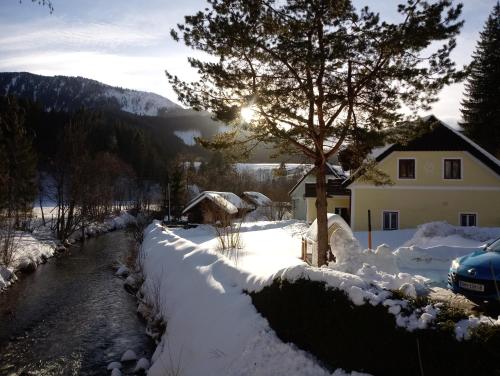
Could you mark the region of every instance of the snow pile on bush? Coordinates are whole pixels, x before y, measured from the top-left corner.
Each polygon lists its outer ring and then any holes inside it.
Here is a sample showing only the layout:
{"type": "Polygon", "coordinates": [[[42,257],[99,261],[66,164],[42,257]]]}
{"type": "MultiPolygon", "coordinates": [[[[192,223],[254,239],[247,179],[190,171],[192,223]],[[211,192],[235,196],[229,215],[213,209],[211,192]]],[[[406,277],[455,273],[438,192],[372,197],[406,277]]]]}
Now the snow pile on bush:
{"type": "Polygon", "coordinates": [[[458,322],[455,327],[455,333],[457,340],[466,340],[470,339],[471,331],[481,325],[500,326],[500,315],[496,321],[490,317],[484,316],[482,315],[478,317],[474,316],[470,316],[466,319],[464,319],[458,322]]]}

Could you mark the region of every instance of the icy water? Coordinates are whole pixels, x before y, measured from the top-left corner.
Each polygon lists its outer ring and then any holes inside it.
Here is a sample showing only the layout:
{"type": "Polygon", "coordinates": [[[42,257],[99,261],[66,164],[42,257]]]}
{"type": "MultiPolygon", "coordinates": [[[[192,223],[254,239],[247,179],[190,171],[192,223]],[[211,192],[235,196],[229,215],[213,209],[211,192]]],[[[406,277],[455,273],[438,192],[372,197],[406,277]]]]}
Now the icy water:
{"type": "MultiPolygon", "coordinates": [[[[47,264],[40,266],[34,273],[24,276],[5,293],[0,294],[0,375],[107,375],[106,366],[110,361],[119,361],[122,354],[128,349],[132,349],[140,356],[151,357],[153,343],[145,333],[145,325],[137,316],[135,299],[124,290],[122,280],[114,276],[112,263],[125,256],[133,243],[130,237],[123,231],[117,231],[88,240],[84,244],[71,247],[69,251],[49,260],[47,264]]],[[[135,364],[129,364],[124,373],[128,373],[135,364]]]]}

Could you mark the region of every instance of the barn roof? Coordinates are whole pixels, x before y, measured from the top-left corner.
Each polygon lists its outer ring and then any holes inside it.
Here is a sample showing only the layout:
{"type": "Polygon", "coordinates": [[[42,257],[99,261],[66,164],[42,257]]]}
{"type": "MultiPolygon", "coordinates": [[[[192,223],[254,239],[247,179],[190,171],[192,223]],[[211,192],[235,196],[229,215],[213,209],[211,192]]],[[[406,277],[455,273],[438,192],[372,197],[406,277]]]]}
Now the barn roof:
{"type": "Polygon", "coordinates": [[[251,206],[235,194],[231,192],[204,191],[197,196],[188,203],[182,213],[183,215],[206,199],[210,201],[229,214],[236,214],[241,209],[251,209],[251,206]]]}
{"type": "Polygon", "coordinates": [[[251,191],[245,191],[244,193],[243,191],[243,196],[247,197],[249,200],[257,206],[271,206],[272,204],[272,200],[263,194],[259,192],[251,191]]]}

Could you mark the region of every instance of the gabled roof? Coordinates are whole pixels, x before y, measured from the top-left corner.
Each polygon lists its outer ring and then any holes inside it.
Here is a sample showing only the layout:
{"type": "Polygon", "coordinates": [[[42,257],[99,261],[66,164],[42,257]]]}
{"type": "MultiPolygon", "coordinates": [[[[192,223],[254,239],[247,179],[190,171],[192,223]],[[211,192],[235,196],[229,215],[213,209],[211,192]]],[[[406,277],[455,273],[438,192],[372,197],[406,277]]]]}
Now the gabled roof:
{"type": "MultiPolygon", "coordinates": [[[[326,170],[326,177],[333,177],[333,179],[342,179],[342,181],[346,179],[347,178],[346,173],[345,173],[340,165],[335,165],[328,163],[326,165],[327,169],[326,170]]],[[[299,180],[292,188],[289,192],[288,194],[291,195],[295,190],[302,182],[306,177],[315,171],[315,167],[311,169],[305,174],[299,180]]]]}
{"type": "Polygon", "coordinates": [[[205,200],[209,200],[220,208],[225,211],[229,214],[235,214],[241,209],[252,209],[252,207],[239,197],[235,194],[231,192],[226,192],[204,191],[197,196],[188,203],[182,214],[184,214],[200,203],[205,200]]]}
{"type": "Polygon", "coordinates": [[[272,204],[272,200],[263,194],[259,192],[250,191],[246,191],[241,195],[245,197],[255,205],[260,207],[265,206],[271,206],[272,204]]]}
{"type": "MultiPolygon", "coordinates": [[[[373,150],[369,157],[373,158],[376,162],[380,162],[394,151],[467,151],[500,176],[500,161],[495,157],[464,135],[438,119],[432,115],[422,119],[426,122],[435,123],[431,130],[409,141],[406,145],[398,144],[392,144],[379,148],[373,150]]],[[[344,186],[348,186],[358,177],[360,169],[344,182],[344,186]]]]}

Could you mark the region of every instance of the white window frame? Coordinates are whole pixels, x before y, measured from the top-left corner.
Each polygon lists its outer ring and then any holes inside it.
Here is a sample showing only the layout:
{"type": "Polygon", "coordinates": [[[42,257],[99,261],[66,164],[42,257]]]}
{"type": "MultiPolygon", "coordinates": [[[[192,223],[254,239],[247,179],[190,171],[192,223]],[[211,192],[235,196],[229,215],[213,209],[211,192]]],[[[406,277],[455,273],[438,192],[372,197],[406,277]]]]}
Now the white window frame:
{"type": "Polygon", "coordinates": [[[477,212],[472,212],[468,211],[466,212],[459,212],[458,219],[458,226],[462,227],[462,222],[461,219],[462,215],[474,215],[475,217],[475,226],[463,226],[464,227],[479,227],[479,216],[477,212]]]}
{"type": "Polygon", "coordinates": [[[464,169],[463,158],[461,157],[444,157],[443,156],[441,165],[442,173],[442,180],[447,181],[463,181],[464,177],[464,169]],[[458,179],[449,178],[445,178],[445,160],[459,160],[460,162],[460,178],[458,179]]]}
{"type": "Polygon", "coordinates": [[[390,231],[399,230],[400,228],[400,210],[391,210],[386,209],[382,210],[381,226],[381,230],[384,231],[390,231]],[[393,229],[385,229],[384,226],[384,221],[385,213],[397,213],[397,228],[393,229]]]}
{"type": "Polygon", "coordinates": [[[407,181],[410,180],[416,180],[417,178],[417,161],[415,157],[398,157],[397,160],[397,180],[407,181]],[[400,160],[413,160],[414,162],[414,178],[400,178],[400,160]]]}

